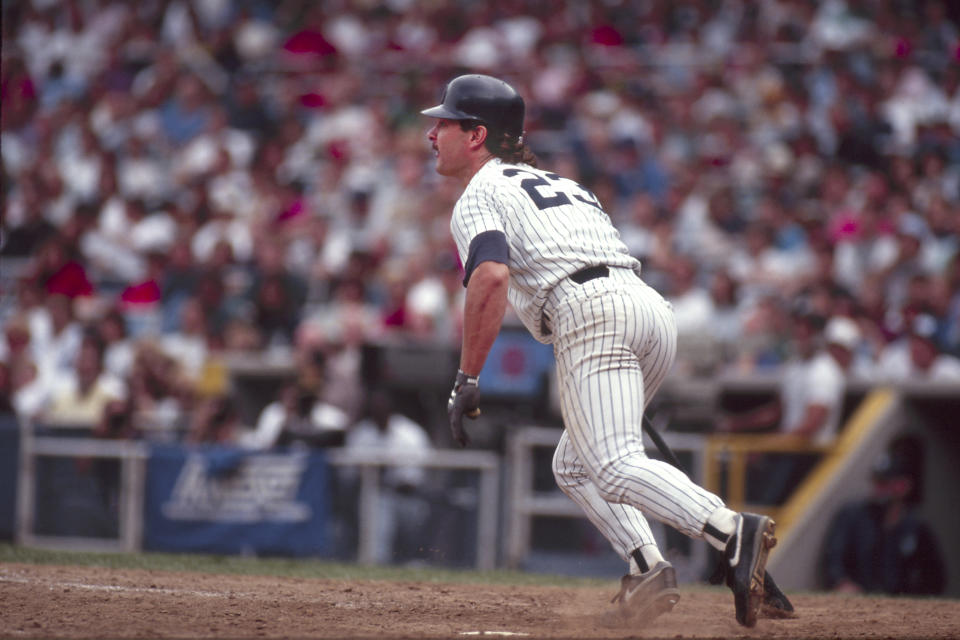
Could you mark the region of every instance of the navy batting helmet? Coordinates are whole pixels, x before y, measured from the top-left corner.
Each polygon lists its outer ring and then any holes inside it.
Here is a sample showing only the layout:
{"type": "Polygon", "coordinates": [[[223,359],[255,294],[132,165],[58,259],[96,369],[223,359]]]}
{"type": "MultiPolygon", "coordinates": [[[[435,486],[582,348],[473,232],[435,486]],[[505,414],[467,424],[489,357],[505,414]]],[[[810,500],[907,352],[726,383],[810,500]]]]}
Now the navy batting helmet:
{"type": "Polygon", "coordinates": [[[488,126],[492,130],[502,132],[514,137],[522,136],[525,107],[522,97],[507,83],[494,77],[477,74],[457,76],[446,85],[439,105],[420,112],[431,117],[458,120],[477,120],[488,126]]]}

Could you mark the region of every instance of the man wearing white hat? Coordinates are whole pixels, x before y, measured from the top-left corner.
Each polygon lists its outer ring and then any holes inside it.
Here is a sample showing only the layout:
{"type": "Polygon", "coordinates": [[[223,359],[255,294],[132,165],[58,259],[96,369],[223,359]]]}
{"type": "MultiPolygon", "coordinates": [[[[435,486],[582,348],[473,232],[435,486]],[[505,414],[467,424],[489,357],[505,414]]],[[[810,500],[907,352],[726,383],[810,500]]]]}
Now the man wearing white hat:
{"type": "Polygon", "coordinates": [[[810,363],[803,380],[802,388],[794,390],[800,395],[801,401],[795,405],[796,415],[790,415],[788,406],[783,419],[782,432],[807,438],[819,444],[827,444],[835,438],[840,425],[840,418],[845,388],[845,378],[854,360],[855,351],[862,337],[857,324],[847,317],[833,317],[824,328],[824,350],[817,354],[810,363]]]}
{"type": "MultiPolygon", "coordinates": [[[[774,407],[765,406],[748,413],[725,417],[718,425],[718,430],[723,432],[776,430],[780,433],[807,438],[819,444],[829,443],[837,434],[845,387],[845,379],[852,366],[856,349],[861,339],[861,334],[855,322],[847,317],[835,317],[823,325],[822,348],[816,351],[814,342],[790,364],[789,374],[782,378],[780,392],[774,407]]],[[[816,330],[817,322],[815,316],[797,318],[797,348],[801,347],[801,336],[816,330]]]]}
{"type": "MultiPolygon", "coordinates": [[[[777,432],[786,436],[799,437],[817,444],[829,444],[836,436],[839,429],[847,376],[852,366],[862,336],[857,324],[849,318],[836,316],[827,321],[823,331],[823,347],[808,359],[796,363],[791,374],[782,380],[779,398],[774,410],[766,406],[745,415],[733,416],[721,421],[718,429],[722,431],[750,431],[773,427],[778,417],[777,432]]],[[[803,457],[785,454],[765,457],[765,480],[759,502],[767,504],[776,504],[783,500],[791,487],[802,478],[814,462],[803,457]]]]}

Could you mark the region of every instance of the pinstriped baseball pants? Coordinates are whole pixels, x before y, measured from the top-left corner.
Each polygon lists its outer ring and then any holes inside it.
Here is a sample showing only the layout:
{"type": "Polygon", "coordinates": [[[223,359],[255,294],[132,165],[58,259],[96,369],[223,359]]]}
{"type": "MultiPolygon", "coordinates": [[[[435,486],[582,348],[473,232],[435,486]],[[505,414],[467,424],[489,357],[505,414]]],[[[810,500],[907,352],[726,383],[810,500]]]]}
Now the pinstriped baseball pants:
{"type": "Polygon", "coordinates": [[[595,279],[580,285],[568,280],[553,291],[546,310],[553,333],[561,406],[565,429],[553,459],[554,475],[561,490],[578,504],[592,522],[626,561],[632,550],[655,541],[645,516],[652,517],[694,538],[700,538],[709,515],[724,504],[720,498],[693,483],[683,472],[664,462],[647,458],[643,447],[641,422],[644,409],[666,376],[675,359],[677,331],[671,306],[654,290],[626,269],[612,269],[610,277],[595,279]]]}

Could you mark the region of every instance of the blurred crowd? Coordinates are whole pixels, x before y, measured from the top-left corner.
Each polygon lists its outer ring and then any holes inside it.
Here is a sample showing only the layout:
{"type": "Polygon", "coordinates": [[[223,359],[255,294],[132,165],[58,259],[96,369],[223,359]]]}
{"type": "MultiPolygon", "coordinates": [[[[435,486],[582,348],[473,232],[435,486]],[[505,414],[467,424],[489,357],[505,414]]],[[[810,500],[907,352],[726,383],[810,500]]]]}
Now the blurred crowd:
{"type": "Polygon", "coordinates": [[[296,363],[297,381],[276,400],[295,414],[305,398],[343,413],[339,423],[360,418],[359,347],[369,341],[411,340],[458,344],[463,287],[448,224],[459,186],[435,175],[420,109],[435,103],[446,80],[468,70],[500,75],[527,98],[527,139],[545,166],[580,181],[598,195],[651,284],[673,301],[681,334],[680,375],[773,371],[795,355],[790,326],[796,317],[849,318],[856,326],[853,373],[877,380],[960,379],[960,55],[960,12],[954,2],[926,1],[691,0],[587,3],[508,0],[472,2],[253,0],[25,0],[3,3],[2,168],[0,403],[23,416],[96,423],[103,434],[124,438],[151,424],[200,442],[244,440],[229,394],[226,356],[239,352],[284,357],[296,363]]]}

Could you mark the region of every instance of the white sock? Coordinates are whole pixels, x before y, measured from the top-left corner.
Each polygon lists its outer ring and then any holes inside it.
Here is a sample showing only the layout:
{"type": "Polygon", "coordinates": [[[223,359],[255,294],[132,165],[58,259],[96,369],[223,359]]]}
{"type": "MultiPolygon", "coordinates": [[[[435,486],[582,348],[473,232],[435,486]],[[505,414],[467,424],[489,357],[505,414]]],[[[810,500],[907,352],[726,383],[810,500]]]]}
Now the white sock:
{"type": "MultiPolygon", "coordinates": [[[[657,563],[663,561],[664,559],[658,548],[655,544],[648,544],[638,548],[648,568],[654,567],[657,563]]],[[[632,575],[639,575],[643,572],[632,555],[629,562],[629,573],[632,575]]]]}
{"type": "Polygon", "coordinates": [[[710,545],[719,550],[723,551],[729,538],[736,532],[739,518],[739,514],[731,510],[724,507],[720,507],[709,516],[704,529],[704,538],[710,545]],[[721,534],[719,537],[717,533],[721,534]]]}

